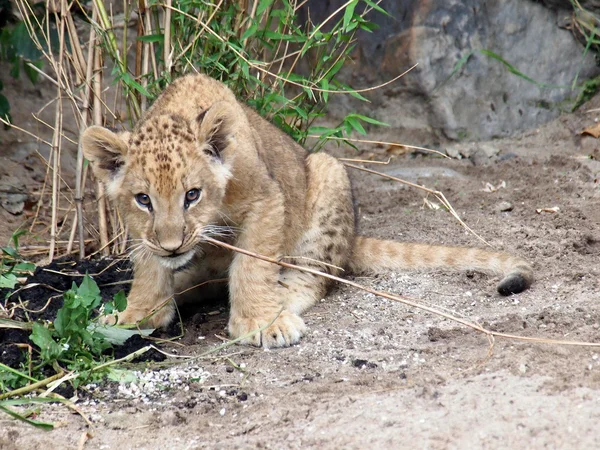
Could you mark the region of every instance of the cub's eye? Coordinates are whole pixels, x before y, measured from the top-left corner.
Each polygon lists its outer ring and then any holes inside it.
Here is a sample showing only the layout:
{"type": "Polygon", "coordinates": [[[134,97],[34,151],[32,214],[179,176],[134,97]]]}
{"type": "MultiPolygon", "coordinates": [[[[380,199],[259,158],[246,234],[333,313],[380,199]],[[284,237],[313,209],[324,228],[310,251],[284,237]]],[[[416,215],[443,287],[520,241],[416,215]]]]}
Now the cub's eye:
{"type": "Polygon", "coordinates": [[[197,189],[192,189],[186,192],[184,206],[186,210],[190,205],[190,204],[195,202],[199,200],[200,196],[201,190],[196,188],[197,189]]]}
{"type": "Polygon", "coordinates": [[[152,206],[150,197],[146,194],[142,193],[135,195],[135,198],[139,205],[140,205],[151,210],[152,206]]]}

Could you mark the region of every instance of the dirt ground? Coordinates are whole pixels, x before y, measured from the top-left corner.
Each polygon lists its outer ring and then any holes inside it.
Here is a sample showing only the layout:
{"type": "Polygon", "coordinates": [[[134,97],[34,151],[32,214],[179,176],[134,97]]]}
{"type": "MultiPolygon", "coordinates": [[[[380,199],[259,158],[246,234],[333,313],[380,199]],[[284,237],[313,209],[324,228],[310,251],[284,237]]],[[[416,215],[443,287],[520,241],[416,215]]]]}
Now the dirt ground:
{"type": "MultiPolygon", "coordinates": [[[[267,350],[236,346],[190,362],[170,357],[162,370],[140,375],[135,384],[90,389],[94,394],[76,402],[93,423],[92,429],[64,406],[43,407],[39,419],[57,422],[55,430],[44,433],[0,415],[0,449],[75,448],[91,433],[84,446],[91,449],[295,448],[421,448],[425,449],[492,448],[597,448],[600,435],[597,425],[600,418],[600,348],[540,344],[497,338],[492,349],[486,336],[442,317],[339,285],[304,316],[309,330],[300,344],[290,348],[267,350]]],[[[475,144],[456,144],[452,149],[472,156],[458,160],[408,154],[375,169],[443,191],[465,222],[496,248],[517,254],[533,262],[537,280],[528,292],[503,298],[494,291],[498,277],[474,273],[389,273],[353,280],[380,290],[406,295],[478,322],[495,331],[565,340],[600,342],[599,276],[600,272],[600,161],[588,157],[598,151],[595,139],[577,134],[596,117],[583,112],[564,116],[547,125],[514,138],[475,144]],[[486,183],[496,186],[506,184],[493,192],[484,191],[486,183]],[[539,212],[535,209],[559,207],[558,212],[539,212]]],[[[363,234],[408,241],[473,246],[483,245],[446,212],[425,206],[424,193],[369,174],[352,172],[359,204],[360,226],[363,234]]],[[[199,355],[222,343],[227,317],[225,305],[213,305],[198,312],[185,310],[185,336],[162,350],[179,355],[199,355]]]]}

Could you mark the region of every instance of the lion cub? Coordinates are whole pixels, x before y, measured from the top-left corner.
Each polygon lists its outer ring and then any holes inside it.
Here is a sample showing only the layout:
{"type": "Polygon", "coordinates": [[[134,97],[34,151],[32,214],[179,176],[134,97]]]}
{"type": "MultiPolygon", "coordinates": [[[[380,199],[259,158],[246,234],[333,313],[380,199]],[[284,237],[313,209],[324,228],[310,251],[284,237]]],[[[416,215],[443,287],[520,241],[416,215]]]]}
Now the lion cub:
{"type": "Polygon", "coordinates": [[[115,200],[136,245],[132,253],[134,277],[127,308],[118,318],[118,323],[135,323],[158,309],[143,325],[157,327],[168,325],[174,315],[173,297],[182,284],[217,278],[222,274],[228,277],[231,309],[228,327],[231,337],[237,338],[273,323],[263,331],[242,339],[243,343],[267,347],[287,346],[298,342],[306,328],[299,315],[325,294],[327,279],[296,271],[280,270],[279,266],[237,253],[233,254],[202,242],[205,236],[220,237],[241,248],[277,259],[291,254],[294,263],[337,274],[335,267],[345,267],[353,273],[440,267],[494,271],[506,275],[497,288],[502,295],[517,293],[529,287],[534,276],[529,263],[512,256],[475,249],[432,246],[380,240],[355,235],[355,220],[349,180],[344,165],[325,153],[309,154],[289,137],[240,102],[224,84],[204,75],[188,75],[177,80],[165,90],[130,133],[117,134],[98,126],[89,127],[82,136],[83,151],[97,177],[106,184],[108,194],[115,200]]]}

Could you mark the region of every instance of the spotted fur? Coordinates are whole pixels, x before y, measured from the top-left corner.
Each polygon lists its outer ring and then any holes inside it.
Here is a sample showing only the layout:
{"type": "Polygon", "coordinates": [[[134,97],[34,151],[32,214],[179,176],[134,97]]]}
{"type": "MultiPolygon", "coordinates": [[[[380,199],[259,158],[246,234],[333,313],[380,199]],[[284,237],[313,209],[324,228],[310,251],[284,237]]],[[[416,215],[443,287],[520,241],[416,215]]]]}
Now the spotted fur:
{"type": "Polygon", "coordinates": [[[288,270],[238,253],[232,254],[206,244],[204,237],[217,237],[250,251],[339,275],[342,266],[356,273],[439,267],[496,271],[507,275],[498,288],[501,294],[515,293],[527,288],[533,279],[532,269],[524,260],[507,255],[474,249],[441,247],[385,241],[355,235],[355,221],[350,183],[344,165],[325,153],[308,155],[304,149],[249,108],[237,101],[231,91],[221,83],[203,75],[190,75],[177,80],[165,90],[130,133],[116,134],[102,127],[88,127],[82,138],[82,147],[97,177],[106,184],[108,193],[117,203],[136,245],[132,252],[134,279],[126,310],[118,316],[118,323],[136,323],[158,309],[144,324],[154,327],[167,325],[173,318],[174,308],[171,299],[186,286],[204,279],[227,277],[231,304],[228,332],[245,343],[269,347],[297,343],[306,329],[300,314],[325,294],[327,280],[309,274],[288,270]]]}

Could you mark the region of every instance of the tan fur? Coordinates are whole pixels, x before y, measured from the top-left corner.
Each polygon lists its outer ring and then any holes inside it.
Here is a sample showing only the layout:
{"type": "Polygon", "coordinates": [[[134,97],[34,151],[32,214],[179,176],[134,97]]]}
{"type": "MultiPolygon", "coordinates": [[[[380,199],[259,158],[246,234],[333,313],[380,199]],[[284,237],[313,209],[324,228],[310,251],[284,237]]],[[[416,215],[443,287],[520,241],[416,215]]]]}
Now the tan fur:
{"type": "Polygon", "coordinates": [[[203,236],[215,236],[248,250],[274,258],[293,257],[287,261],[337,274],[335,267],[347,267],[357,273],[396,269],[443,267],[497,271],[507,275],[507,292],[521,290],[530,284],[533,276],[530,266],[521,259],[476,249],[427,246],[356,237],[350,185],[344,165],[326,154],[307,155],[306,151],[248,107],[239,103],[229,89],[219,82],[203,75],[190,75],[177,80],[159,97],[130,134],[118,135],[102,127],[89,127],[82,137],[83,149],[95,173],[107,186],[107,190],[117,203],[133,238],[134,279],[126,310],[118,316],[118,323],[137,322],[162,305],[168,304],[145,322],[147,326],[165,326],[173,319],[174,305],[168,300],[184,287],[208,279],[228,276],[231,307],[229,333],[245,343],[268,347],[289,345],[298,342],[306,328],[299,314],[324,295],[327,285],[326,279],[296,271],[282,270],[277,266],[237,253],[233,254],[206,245],[203,236]],[[197,200],[188,201],[197,188],[201,193],[197,200]],[[266,328],[262,333],[250,333],[259,328],[266,328]]]}

